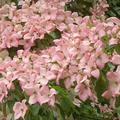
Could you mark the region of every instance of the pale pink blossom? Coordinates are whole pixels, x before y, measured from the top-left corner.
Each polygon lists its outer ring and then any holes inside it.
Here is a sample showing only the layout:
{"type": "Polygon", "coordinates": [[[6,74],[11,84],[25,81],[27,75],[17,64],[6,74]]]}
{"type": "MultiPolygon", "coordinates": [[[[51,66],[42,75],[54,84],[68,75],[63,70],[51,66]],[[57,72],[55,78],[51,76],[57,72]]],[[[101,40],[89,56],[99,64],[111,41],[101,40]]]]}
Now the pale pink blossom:
{"type": "Polygon", "coordinates": [[[102,96],[103,96],[108,99],[112,97],[115,97],[119,95],[120,93],[120,80],[119,71],[115,72],[109,72],[107,73],[107,77],[109,81],[109,85],[108,90],[103,93],[102,96]]]}
{"type": "Polygon", "coordinates": [[[16,102],[14,105],[13,109],[15,113],[14,117],[15,119],[16,120],[20,118],[21,116],[24,120],[24,117],[28,108],[25,103],[26,103],[26,102],[25,98],[24,100],[21,101],[23,102],[16,102]]]}
{"type": "Polygon", "coordinates": [[[95,71],[94,69],[91,73],[92,76],[96,78],[99,78],[100,74],[100,72],[97,68],[95,71]]]}
{"type": "Polygon", "coordinates": [[[112,58],[112,63],[115,64],[120,64],[120,55],[114,55],[112,58]]]}
{"type": "Polygon", "coordinates": [[[5,81],[0,81],[0,102],[2,102],[3,98],[6,97],[7,97],[7,95],[8,91],[6,86],[4,82],[5,81]]]}

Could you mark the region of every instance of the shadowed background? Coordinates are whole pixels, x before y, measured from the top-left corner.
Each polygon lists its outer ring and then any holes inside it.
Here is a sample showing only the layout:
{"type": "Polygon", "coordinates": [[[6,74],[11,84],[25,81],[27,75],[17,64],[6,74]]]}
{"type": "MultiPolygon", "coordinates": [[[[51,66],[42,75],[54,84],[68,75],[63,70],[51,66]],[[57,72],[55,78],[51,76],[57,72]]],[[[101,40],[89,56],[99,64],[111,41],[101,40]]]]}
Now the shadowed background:
{"type": "Polygon", "coordinates": [[[6,3],[10,4],[11,0],[0,0],[0,7],[6,3]]]}

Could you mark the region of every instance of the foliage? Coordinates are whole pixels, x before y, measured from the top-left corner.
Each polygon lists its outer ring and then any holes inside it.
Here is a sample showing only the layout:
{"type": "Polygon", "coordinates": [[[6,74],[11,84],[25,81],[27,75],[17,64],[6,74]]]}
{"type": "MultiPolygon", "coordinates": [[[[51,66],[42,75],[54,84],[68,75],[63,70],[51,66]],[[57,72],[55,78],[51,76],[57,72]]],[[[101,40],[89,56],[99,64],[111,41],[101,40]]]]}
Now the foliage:
{"type": "Polygon", "coordinates": [[[90,9],[93,5],[93,2],[95,1],[91,0],[87,0],[89,1],[83,0],[72,0],[69,2],[68,3],[66,6],[66,9],[69,10],[71,10],[73,12],[78,12],[80,16],[81,15],[82,16],[91,15],[90,9]]]}
{"type": "Polygon", "coordinates": [[[109,7],[107,11],[106,12],[106,17],[115,17],[120,18],[120,1],[118,0],[107,0],[107,1],[109,5],[109,7]]]}

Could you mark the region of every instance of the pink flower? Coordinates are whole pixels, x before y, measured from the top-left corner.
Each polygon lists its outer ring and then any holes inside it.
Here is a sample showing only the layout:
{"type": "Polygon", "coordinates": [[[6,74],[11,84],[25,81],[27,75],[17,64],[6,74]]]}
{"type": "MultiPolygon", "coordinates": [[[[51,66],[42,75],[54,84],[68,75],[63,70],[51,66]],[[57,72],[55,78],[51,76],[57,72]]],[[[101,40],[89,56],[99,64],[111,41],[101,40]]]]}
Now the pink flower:
{"type": "Polygon", "coordinates": [[[112,97],[112,94],[110,90],[106,90],[102,95],[104,98],[108,99],[112,97]]]}
{"type": "Polygon", "coordinates": [[[102,96],[106,98],[106,99],[110,99],[111,97],[115,97],[119,95],[120,95],[120,74],[118,70],[118,68],[116,72],[109,72],[107,73],[107,77],[109,81],[109,83],[108,90],[103,93],[102,96]]]}
{"type": "Polygon", "coordinates": [[[37,93],[32,94],[29,98],[29,102],[30,106],[32,104],[34,104],[38,102],[38,98],[37,93]]]}
{"type": "Polygon", "coordinates": [[[119,64],[120,66],[120,55],[114,55],[112,58],[112,63],[115,64],[119,64]]]}
{"type": "Polygon", "coordinates": [[[28,100],[29,104],[34,104],[38,102],[39,101],[38,97],[39,99],[40,87],[39,89],[40,85],[38,84],[37,83],[35,87],[35,85],[31,85],[33,86],[31,90],[31,87],[29,90],[29,87],[27,91],[25,90],[27,93],[28,94],[30,95],[29,100],[29,102],[28,100]]]}
{"type": "Polygon", "coordinates": [[[89,87],[86,88],[86,86],[82,84],[80,86],[79,97],[82,101],[86,101],[91,95],[91,91],[89,87]]]}
{"type": "Polygon", "coordinates": [[[36,85],[36,86],[32,83],[28,83],[30,84],[26,84],[22,87],[25,92],[26,92],[26,94],[30,96],[34,93],[35,89],[35,88],[40,87],[36,85]]]}
{"type": "Polygon", "coordinates": [[[38,95],[38,100],[40,104],[41,105],[48,102],[50,106],[51,104],[53,106],[55,101],[54,94],[55,96],[56,92],[53,88],[49,90],[48,87],[49,86],[44,86],[40,89],[40,93],[38,94],[39,96],[38,95]]]}
{"type": "Polygon", "coordinates": [[[118,18],[114,17],[111,17],[107,19],[108,22],[112,22],[118,25],[120,25],[120,20],[118,18]]]}
{"type": "Polygon", "coordinates": [[[55,96],[53,95],[57,94],[56,90],[52,88],[51,87],[49,95],[49,99],[48,104],[52,106],[54,106],[55,100],[55,96]]]}
{"type": "Polygon", "coordinates": [[[95,71],[94,69],[91,73],[92,76],[96,78],[99,78],[100,74],[99,70],[97,68],[95,71]]]}
{"type": "Polygon", "coordinates": [[[40,90],[39,101],[41,105],[44,103],[48,102],[49,100],[49,95],[48,97],[49,91],[49,90],[48,86],[43,86],[40,90]]]}
{"type": "Polygon", "coordinates": [[[113,45],[118,43],[118,40],[113,38],[111,38],[109,42],[109,45],[113,45]]]}
{"type": "Polygon", "coordinates": [[[67,25],[63,23],[61,23],[57,28],[58,30],[63,31],[67,28],[67,25]]]}
{"type": "Polygon", "coordinates": [[[101,37],[105,36],[105,31],[104,30],[100,30],[99,33],[99,38],[103,38],[101,37]]]}
{"type": "Polygon", "coordinates": [[[26,102],[25,98],[24,100],[21,101],[23,102],[16,102],[13,107],[13,111],[15,112],[14,119],[15,117],[15,120],[19,119],[21,116],[24,120],[24,117],[28,108],[27,107],[25,103],[26,103],[26,102]]]}
{"type": "Polygon", "coordinates": [[[48,71],[44,68],[41,67],[40,71],[40,75],[37,76],[37,83],[38,81],[41,85],[45,85],[50,81],[48,80],[53,80],[57,77],[56,76],[53,72],[49,71],[48,71]]]}
{"type": "Polygon", "coordinates": [[[114,26],[112,30],[112,34],[116,34],[117,31],[119,27],[118,26],[117,24],[116,26],[114,26]]]}
{"type": "Polygon", "coordinates": [[[104,53],[102,53],[98,58],[96,61],[96,65],[101,69],[104,67],[105,63],[107,63],[109,61],[109,57],[104,53]]]}
{"type": "MultiPolygon", "coordinates": [[[[64,80],[64,84],[67,89],[71,89],[70,88],[73,84],[72,78],[66,78],[68,79],[64,80]]],[[[72,75],[72,77],[73,77],[73,76],[72,75]]]]}
{"type": "MultiPolygon", "coordinates": [[[[83,81],[83,83],[79,83],[75,88],[75,92],[79,92],[79,97],[82,101],[86,101],[88,98],[92,96],[92,93],[89,86],[87,82],[87,80],[83,81]]],[[[81,82],[82,82],[82,81],[81,80],[81,82]]]]}
{"type": "Polygon", "coordinates": [[[9,56],[9,54],[7,50],[2,50],[0,53],[0,58],[6,59],[4,58],[9,56]]]}
{"type": "Polygon", "coordinates": [[[7,97],[7,92],[8,94],[7,88],[4,82],[2,81],[0,81],[0,102],[2,102],[3,98],[6,97],[7,97]]]}

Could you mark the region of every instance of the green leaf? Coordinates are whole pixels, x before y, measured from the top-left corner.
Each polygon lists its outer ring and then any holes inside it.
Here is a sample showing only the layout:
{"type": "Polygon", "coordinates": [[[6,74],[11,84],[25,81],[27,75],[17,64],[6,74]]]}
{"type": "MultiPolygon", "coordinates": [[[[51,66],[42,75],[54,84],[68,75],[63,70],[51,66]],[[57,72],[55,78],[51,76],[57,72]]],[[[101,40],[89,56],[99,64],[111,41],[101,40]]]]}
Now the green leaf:
{"type": "Polygon", "coordinates": [[[120,6],[120,1],[118,0],[107,0],[107,1],[109,5],[109,7],[105,14],[107,18],[108,17],[116,17],[120,18],[120,8],[119,10],[120,6]]]}
{"type": "Polygon", "coordinates": [[[72,113],[68,118],[68,120],[74,120],[72,113]]]}
{"type": "Polygon", "coordinates": [[[89,26],[87,27],[91,28],[95,26],[92,24],[88,24],[85,26],[89,26]]]}
{"type": "Polygon", "coordinates": [[[119,117],[120,115],[120,106],[114,110],[113,113],[116,113],[119,117]]]}
{"type": "Polygon", "coordinates": [[[104,74],[106,74],[109,70],[116,71],[118,65],[115,65],[111,62],[107,62],[104,67],[103,70],[104,74]]]}
{"type": "Polygon", "coordinates": [[[39,120],[43,120],[41,116],[39,114],[39,120]]]}
{"type": "Polygon", "coordinates": [[[2,111],[2,104],[0,102],[0,111],[2,111]]]}
{"type": "Polygon", "coordinates": [[[12,100],[17,101],[21,101],[25,98],[22,90],[19,84],[19,82],[20,81],[17,80],[13,81],[15,88],[14,90],[9,90],[8,92],[8,96],[12,97],[12,100]]]}
{"type": "Polygon", "coordinates": [[[8,101],[7,104],[9,109],[12,114],[13,112],[14,101],[8,101]]]}
{"type": "Polygon", "coordinates": [[[55,86],[56,85],[56,81],[54,80],[52,80],[47,83],[51,86],[55,86]]]}
{"type": "Polygon", "coordinates": [[[19,118],[19,120],[23,120],[23,118],[19,118]]]}
{"type": "Polygon", "coordinates": [[[11,21],[11,18],[10,20],[8,16],[6,17],[5,18],[6,21],[11,21]]]}
{"type": "Polygon", "coordinates": [[[109,42],[110,38],[107,32],[105,32],[105,36],[101,38],[103,42],[109,42]]]}
{"type": "Polygon", "coordinates": [[[116,104],[115,102],[116,107],[119,107],[120,105],[120,97],[119,95],[116,99],[116,104]]]}
{"type": "Polygon", "coordinates": [[[68,10],[67,6],[65,6],[64,9],[66,12],[68,10]]]}
{"type": "Polygon", "coordinates": [[[53,39],[57,39],[61,38],[61,32],[57,29],[55,30],[49,34],[53,39]]]}
{"type": "Polygon", "coordinates": [[[54,39],[58,39],[61,38],[61,32],[57,29],[54,30],[54,31],[48,34],[47,33],[45,34],[43,39],[36,39],[35,42],[35,46],[34,46],[30,49],[33,50],[39,48],[41,50],[49,48],[50,46],[54,46],[55,45],[53,41],[54,39]]]}
{"type": "Polygon", "coordinates": [[[90,9],[93,5],[93,1],[91,0],[92,1],[82,0],[71,0],[66,4],[67,10],[69,10],[73,12],[78,12],[78,14],[83,16],[90,15],[91,15],[90,9]]]}
{"type": "Polygon", "coordinates": [[[53,88],[57,91],[59,95],[64,96],[68,95],[67,91],[66,91],[62,88],[59,86],[52,86],[52,88],[53,88]]]}
{"type": "Polygon", "coordinates": [[[104,53],[109,54],[110,53],[112,55],[114,51],[114,45],[110,45],[106,44],[104,50],[103,48],[104,53]]]}
{"type": "Polygon", "coordinates": [[[104,104],[105,102],[107,105],[108,101],[104,99],[101,95],[106,91],[104,90],[107,90],[109,82],[104,72],[102,71],[100,71],[100,77],[99,78],[96,82],[95,90],[97,94],[98,100],[100,102],[104,104]],[[102,87],[101,88],[101,86],[102,86],[102,87]]]}
{"type": "MultiPolygon", "coordinates": [[[[33,120],[33,117],[30,111],[31,110],[28,110],[27,111],[24,118],[26,119],[24,120],[33,120]]],[[[28,105],[28,109],[29,109],[29,107],[28,105]]]]}
{"type": "Polygon", "coordinates": [[[14,47],[8,48],[7,49],[9,53],[9,56],[12,58],[17,55],[17,50],[23,49],[23,46],[19,45],[18,47],[14,47]]]}
{"type": "Polygon", "coordinates": [[[120,44],[116,44],[115,47],[116,52],[120,55],[120,44]]]}
{"type": "Polygon", "coordinates": [[[65,113],[68,114],[72,109],[73,104],[69,98],[67,97],[63,97],[62,99],[61,97],[60,104],[65,113]]]}
{"type": "Polygon", "coordinates": [[[35,4],[38,0],[34,0],[35,4]]]}
{"type": "Polygon", "coordinates": [[[6,109],[6,103],[3,103],[3,112],[4,116],[7,116],[6,109]]]}
{"type": "Polygon", "coordinates": [[[112,45],[105,44],[105,48],[103,49],[104,53],[109,54],[110,53],[112,55],[114,51],[115,50],[120,56],[120,44],[116,44],[112,45]]]}
{"type": "Polygon", "coordinates": [[[114,39],[118,38],[117,37],[117,33],[118,35],[119,29],[113,36],[114,39]]]}
{"type": "Polygon", "coordinates": [[[28,97],[27,95],[24,91],[24,96],[27,101],[29,99],[29,95],[28,97]]]}
{"type": "Polygon", "coordinates": [[[23,22],[19,23],[23,26],[25,26],[25,22],[23,22]]]}
{"type": "Polygon", "coordinates": [[[20,97],[17,95],[13,93],[12,97],[18,101],[21,101],[20,97]]]}
{"type": "Polygon", "coordinates": [[[49,113],[48,118],[49,116],[49,120],[55,120],[55,118],[52,110],[50,110],[49,113]]]}
{"type": "Polygon", "coordinates": [[[32,114],[35,116],[37,116],[39,112],[40,108],[40,104],[38,103],[35,104],[31,106],[32,114]]]}
{"type": "Polygon", "coordinates": [[[97,79],[96,78],[92,76],[91,78],[90,76],[90,81],[93,86],[97,85],[96,84],[97,79]]]}
{"type": "Polygon", "coordinates": [[[61,120],[65,120],[65,119],[62,113],[61,112],[60,108],[57,106],[56,107],[59,119],[61,120]]]}

